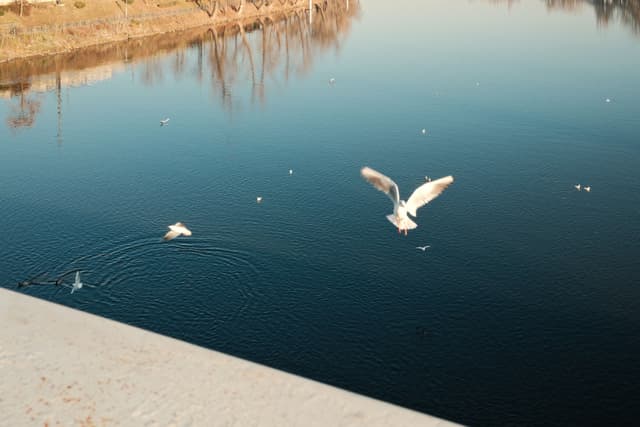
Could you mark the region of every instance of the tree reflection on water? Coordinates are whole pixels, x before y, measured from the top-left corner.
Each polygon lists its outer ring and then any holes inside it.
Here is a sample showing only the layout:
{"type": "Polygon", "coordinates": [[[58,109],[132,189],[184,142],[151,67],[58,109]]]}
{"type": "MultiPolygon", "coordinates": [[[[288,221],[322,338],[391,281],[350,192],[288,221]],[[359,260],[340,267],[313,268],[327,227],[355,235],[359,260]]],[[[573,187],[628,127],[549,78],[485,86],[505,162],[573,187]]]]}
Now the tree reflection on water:
{"type": "Polygon", "coordinates": [[[293,75],[305,75],[311,68],[315,57],[325,50],[339,50],[342,42],[349,32],[353,18],[359,17],[360,9],[359,1],[327,0],[316,6],[316,17],[310,26],[306,8],[301,8],[285,13],[275,13],[222,25],[193,29],[177,34],[170,34],[93,47],[66,54],[15,61],[0,65],[0,97],[18,100],[5,121],[13,130],[34,125],[41,103],[34,94],[57,91],[58,113],[58,137],[61,137],[62,97],[60,92],[66,87],[81,86],[110,78],[116,73],[134,65],[142,84],[153,85],[163,80],[169,70],[173,78],[193,73],[199,82],[210,85],[214,94],[228,111],[233,111],[237,98],[231,96],[232,88],[241,82],[251,81],[251,103],[265,102],[268,82],[286,81],[293,75]]]}
{"type": "MultiPolygon", "coordinates": [[[[543,0],[549,10],[560,10],[573,11],[578,10],[585,6],[594,8],[597,24],[605,26],[618,19],[622,24],[630,27],[635,34],[640,35],[640,0],[543,0]]],[[[520,0],[487,0],[493,3],[504,4],[511,6],[520,0]]]]}
{"type": "Polygon", "coordinates": [[[12,103],[8,117],[6,119],[6,123],[9,128],[14,129],[22,127],[29,127],[34,124],[36,115],[39,111],[41,106],[41,102],[36,96],[29,96],[28,92],[29,88],[29,83],[18,82],[13,84],[7,85],[0,87],[4,91],[8,91],[10,98],[17,98],[17,102],[12,103]]]}

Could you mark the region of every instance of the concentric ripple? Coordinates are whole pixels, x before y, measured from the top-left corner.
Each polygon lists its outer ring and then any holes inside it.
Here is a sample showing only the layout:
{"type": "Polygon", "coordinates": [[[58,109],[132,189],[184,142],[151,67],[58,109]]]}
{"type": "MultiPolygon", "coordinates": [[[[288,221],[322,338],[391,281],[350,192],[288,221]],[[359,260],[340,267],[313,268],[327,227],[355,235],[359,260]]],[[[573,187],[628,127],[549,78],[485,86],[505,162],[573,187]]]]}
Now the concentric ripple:
{"type": "Polygon", "coordinates": [[[85,283],[95,285],[96,289],[87,289],[77,295],[85,294],[79,303],[89,311],[173,335],[182,335],[186,330],[199,328],[205,325],[210,334],[219,326],[236,319],[249,309],[252,300],[261,294],[261,270],[252,254],[244,250],[228,247],[228,241],[200,237],[164,242],[157,235],[151,236],[147,235],[101,244],[91,253],[75,259],[60,267],[60,273],[77,269],[83,271],[82,278],[85,283]],[[180,331],[166,331],[174,327],[179,326],[180,331]]]}

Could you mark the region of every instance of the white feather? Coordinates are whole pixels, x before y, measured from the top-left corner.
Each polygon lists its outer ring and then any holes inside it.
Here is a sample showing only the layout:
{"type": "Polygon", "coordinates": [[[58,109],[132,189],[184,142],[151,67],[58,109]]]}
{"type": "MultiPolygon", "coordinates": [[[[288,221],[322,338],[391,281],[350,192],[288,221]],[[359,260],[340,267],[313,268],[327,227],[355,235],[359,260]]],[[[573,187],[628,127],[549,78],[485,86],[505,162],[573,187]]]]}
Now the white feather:
{"type": "Polygon", "coordinates": [[[452,176],[447,176],[436,180],[428,182],[422,185],[416,189],[407,201],[405,206],[408,213],[415,217],[417,216],[417,210],[437,197],[451,184],[455,181],[452,176]]]}

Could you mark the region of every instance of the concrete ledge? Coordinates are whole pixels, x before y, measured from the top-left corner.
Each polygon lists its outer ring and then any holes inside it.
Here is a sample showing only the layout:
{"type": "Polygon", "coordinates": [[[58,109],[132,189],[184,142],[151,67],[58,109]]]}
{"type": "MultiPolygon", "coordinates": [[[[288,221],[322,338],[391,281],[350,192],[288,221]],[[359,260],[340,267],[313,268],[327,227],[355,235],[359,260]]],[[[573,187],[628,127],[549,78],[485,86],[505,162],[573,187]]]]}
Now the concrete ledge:
{"type": "Polygon", "coordinates": [[[133,426],[252,426],[256,425],[295,426],[447,426],[453,423],[339,389],[133,327],[0,288],[0,410],[3,425],[18,426],[32,425],[133,426]]]}

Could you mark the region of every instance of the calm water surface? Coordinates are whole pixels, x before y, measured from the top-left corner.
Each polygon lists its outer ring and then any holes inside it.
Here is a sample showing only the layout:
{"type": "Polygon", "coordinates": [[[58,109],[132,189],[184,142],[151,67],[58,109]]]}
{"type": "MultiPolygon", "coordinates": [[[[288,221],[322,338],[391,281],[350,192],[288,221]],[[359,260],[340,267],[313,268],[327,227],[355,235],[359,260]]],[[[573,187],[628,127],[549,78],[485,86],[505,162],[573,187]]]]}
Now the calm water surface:
{"type": "Polygon", "coordinates": [[[0,217],[4,220],[0,249],[0,284],[14,290],[16,282],[44,271],[53,276],[77,267],[95,288],[73,293],[52,287],[30,287],[19,291],[452,420],[472,425],[614,425],[638,415],[640,334],[640,84],[640,38],[637,31],[637,1],[606,9],[598,2],[523,2],[368,1],[316,19],[312,35],[302,16],[243,28],[205,29],[161,42],[137,42],[96,52],[0,68],[0,217]],[[404,238],[384,218],[392,204],[359,177],[359,168],[367,164],[395,178],[404,197],[428,176],[454,175],[457,181],[439,198],[419,212],[417,229],[404,238]],[[182,220],[193,230],[193,237],[161,242],[167,225],[182,220]],[[591,194],[574,190],[576,183],[593,186],[591,194]],[[414,247],[432,245],[425,254],[414,247]]]}

